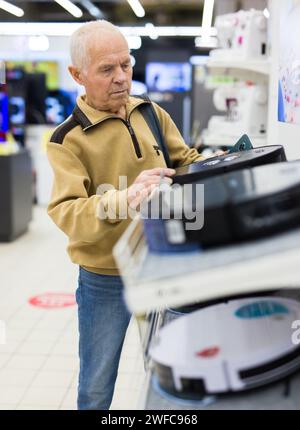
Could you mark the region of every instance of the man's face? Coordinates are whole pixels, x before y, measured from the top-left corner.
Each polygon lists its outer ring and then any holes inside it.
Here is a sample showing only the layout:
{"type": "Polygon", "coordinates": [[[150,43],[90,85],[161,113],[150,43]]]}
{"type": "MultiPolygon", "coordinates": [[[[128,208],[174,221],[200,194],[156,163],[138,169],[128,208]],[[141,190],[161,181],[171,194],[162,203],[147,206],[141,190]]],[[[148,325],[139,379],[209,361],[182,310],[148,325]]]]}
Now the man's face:
{"type": "Polygon", "coordinates": [[[88,64],[83,66],[81,70],[76,69],[76,73],[69,69],[76,81],[85,87],[87,98],[87,103],[96,109],[113,112],[117,112],[126,104],[129,96],[132,78],[132,69],[130,56],[127,43],[123,37],[117,33],[112,32],[107,34],[100,39],[95,34],[95,39],[89,41],[88,56],[88,64]]]}

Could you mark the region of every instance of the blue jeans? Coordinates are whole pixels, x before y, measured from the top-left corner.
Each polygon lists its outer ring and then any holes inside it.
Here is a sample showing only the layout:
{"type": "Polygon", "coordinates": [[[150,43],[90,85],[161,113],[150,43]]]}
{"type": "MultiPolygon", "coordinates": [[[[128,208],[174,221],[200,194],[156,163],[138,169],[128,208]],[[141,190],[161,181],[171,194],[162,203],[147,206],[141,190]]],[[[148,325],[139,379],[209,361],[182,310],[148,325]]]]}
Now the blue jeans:
{"type": "Polygon", "coordinates": [[[81,410],[108,410],[112,400],[117,375],[120,356],[126,331],[130,320],[130,315],[123,300],[123,284],[120,276],[100,275],[87,271],[80,267],[79,272],[78,288],[76,292],[76,298],[78,306],[79,332],[79,350],[80,366],[77,407],[81,410]]]}

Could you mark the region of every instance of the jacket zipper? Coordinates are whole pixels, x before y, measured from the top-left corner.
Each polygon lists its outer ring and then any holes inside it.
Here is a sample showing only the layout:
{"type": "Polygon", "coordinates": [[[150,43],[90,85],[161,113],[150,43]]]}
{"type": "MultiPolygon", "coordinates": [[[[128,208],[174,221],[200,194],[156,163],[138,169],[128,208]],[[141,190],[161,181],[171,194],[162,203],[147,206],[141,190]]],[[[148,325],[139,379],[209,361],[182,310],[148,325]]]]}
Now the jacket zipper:
{"type": "MultiPolygon", "coordinates": [[[[128,120],[124,120],[121,118],[117,116],[108,116],[99,122],[94,124],[92,124],[84,128],[84,132],[85,131],[101,122],[106,119],[113,119],[111,118],[120,119],[125,124],[129,132],[134,146],[135,152],[137,156],[139,159],[142,158],[142,154],[141,151],[140,146],[135,133],[129,121],[129,119],[128,120]]],[[[129,117],[135,108],[139,106],[138,104],[129,114],[129,117]]]]}
{"type": "Polygon", "coordinates": [[[136,154],[139,159],[142,158],[142,154],[141,151],[140,146],[135,133],[128,119],[127,121],[123,120],[122,120],[125,124],[126,125],[131,137],[134,147],[136,154]]]}

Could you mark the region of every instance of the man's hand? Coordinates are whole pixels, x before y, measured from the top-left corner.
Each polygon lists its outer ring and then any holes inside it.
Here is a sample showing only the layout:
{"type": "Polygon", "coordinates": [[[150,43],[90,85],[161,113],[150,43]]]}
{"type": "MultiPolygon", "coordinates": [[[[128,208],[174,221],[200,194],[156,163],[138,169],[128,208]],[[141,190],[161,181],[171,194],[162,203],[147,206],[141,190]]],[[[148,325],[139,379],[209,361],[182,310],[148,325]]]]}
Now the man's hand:
{"type": "Polygon", "coordinates": [[[154,189],[158,187],[160,183],[162,175],[165,181],[171,184],[173,179],[169,178],[175,174],[175,170],[168,168],[153,168],[155,169],[146,170],[142,171],[137,177],[132,185],[128,189],[127,198],[129,206],[133,209],[137,209],[138,207],[144,199],[151,195],[154,189]]]}
{"type": "Polygon", "coordinates": [[[205,158],[212,158],[218,156],[227,155],[229,152],[229,150],[225,151],[221,150],[218,150],[211,155],[205,158]]]}

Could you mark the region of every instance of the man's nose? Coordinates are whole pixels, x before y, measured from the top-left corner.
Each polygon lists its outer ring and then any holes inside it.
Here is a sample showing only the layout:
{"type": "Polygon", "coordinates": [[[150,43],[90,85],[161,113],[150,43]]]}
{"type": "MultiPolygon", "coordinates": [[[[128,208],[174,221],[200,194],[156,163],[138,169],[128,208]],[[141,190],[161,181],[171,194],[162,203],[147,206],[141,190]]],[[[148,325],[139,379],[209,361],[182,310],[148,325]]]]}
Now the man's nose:
{"type": "Polygon", "coordinates": [[[116,70],[115,76],[114,77],[114,81],[119,83],[123,83],[126,79],[126,74],[122,68],[123,67],[118,67],[116,70]]]}

